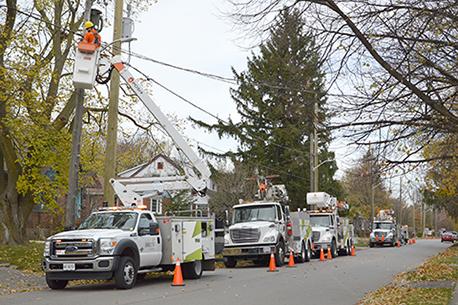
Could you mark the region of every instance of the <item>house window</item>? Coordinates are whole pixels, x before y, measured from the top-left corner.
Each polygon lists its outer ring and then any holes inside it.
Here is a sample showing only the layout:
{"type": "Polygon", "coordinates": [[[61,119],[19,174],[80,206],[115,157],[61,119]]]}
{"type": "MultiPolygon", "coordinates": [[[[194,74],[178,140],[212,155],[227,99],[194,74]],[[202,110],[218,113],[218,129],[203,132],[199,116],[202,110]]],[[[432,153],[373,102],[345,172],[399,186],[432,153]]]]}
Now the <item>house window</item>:
{"type": "Polygon", "coordinates": [[[158,170],[162,170],[164,167],[164,163],[162,162],[157,162],[157,168],[158,170]]]}
{"type": "Polygon", "coordinates": [[[162,214],[162,205],[160,201],[161,200],[151,198],[150,204],[150,208],[153,213],[158,214],[162,214]]]}

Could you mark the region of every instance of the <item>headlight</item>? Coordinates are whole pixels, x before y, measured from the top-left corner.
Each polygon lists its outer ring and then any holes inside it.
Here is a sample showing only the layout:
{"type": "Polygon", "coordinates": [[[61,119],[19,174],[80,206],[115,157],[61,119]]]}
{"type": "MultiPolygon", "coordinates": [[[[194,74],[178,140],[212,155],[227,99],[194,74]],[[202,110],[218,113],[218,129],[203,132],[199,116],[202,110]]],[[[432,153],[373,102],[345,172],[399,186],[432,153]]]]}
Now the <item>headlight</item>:
{"type": "Polygon", "coordinates": [[[269,236],[265,236],[263,240],[263,242],[267,242],[272,243],[276,241],[276,236],[274,235],[267,235],[269,236]]]}
{"type": "Polygon", "coordinates": [[[115,248],[118,242],[114,239],[108,238],[101,238],[99,241],[99,254],[102,255],[109,255],[113,254],[115,248]]]}
{"type": "Polygon", "coordinates": [[[50,250],[51,242],[50,240],[46,240],[44,246],[44,250],[43,254],[45,257],[49,257],[50,255],[50,250]]]}

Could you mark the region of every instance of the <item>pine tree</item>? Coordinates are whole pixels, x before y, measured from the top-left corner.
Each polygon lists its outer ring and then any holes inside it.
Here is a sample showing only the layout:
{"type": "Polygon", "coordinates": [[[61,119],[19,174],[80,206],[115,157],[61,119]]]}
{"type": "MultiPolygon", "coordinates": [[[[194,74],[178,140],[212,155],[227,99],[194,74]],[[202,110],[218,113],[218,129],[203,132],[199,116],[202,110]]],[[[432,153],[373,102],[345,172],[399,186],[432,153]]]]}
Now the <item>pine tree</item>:
{"type": "MultiPolygon", "coordinates": [[[[241,120],[236,123],[231,120],[226,124],[222,122],[212,125],[202,121],[194,120],[201,127],[218,132],[219,136],[231,136],[240,142],[237,154],[241,160],[257,168],[262,175],[275,174],[280,175],[280,182],[286,184],[292,208],[304,206],[306,193],[309,188],[309,136],[313,128],[313,105],[318,102],[318,122],[324,122],[326,118],[325,106],[324,75],[320,68],[319,54],[312,36],[304,32],[302,18],[297,10],[284,10],[278,17],[270,33],[269,39],[261,45],[259,55],[252,54],[252,58],[248,60],[248,70],[241,73],[233,71],[239,87],[231,90],[231,95],[236,104],[241,120]]],[[[319,130],[320,146],[320,154],[325,160],[333,153],[327,152],[327,144],[331,139],[327,130],[319,130]]],[[[337,169],[335,165],[327,163],[320,167],[326,175],[319,175],[329,189],[334,185],[329,182],[337,169]]]]}

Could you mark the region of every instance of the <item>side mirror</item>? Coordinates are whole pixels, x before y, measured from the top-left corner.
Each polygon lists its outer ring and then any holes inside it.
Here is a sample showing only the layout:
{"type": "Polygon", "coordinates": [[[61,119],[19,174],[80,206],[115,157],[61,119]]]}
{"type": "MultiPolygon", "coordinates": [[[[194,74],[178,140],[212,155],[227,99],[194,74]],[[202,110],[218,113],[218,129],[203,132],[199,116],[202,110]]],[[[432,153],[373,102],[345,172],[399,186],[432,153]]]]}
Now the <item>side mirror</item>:
{"type": "Polygon", "coordinates": [[[229,218],[229,214],[228,210],[225,210],[224,213],[225,213],[225,217],[224,222],[226,227],[228,227],[230,224],[229,218]]]}
{"type": "Polygon", "coordinates": [[[155,222],[151,223],[150,222],[149,233],[150,235],[155,236],[159,235],[160,233],[159,224],[155,222]]]}

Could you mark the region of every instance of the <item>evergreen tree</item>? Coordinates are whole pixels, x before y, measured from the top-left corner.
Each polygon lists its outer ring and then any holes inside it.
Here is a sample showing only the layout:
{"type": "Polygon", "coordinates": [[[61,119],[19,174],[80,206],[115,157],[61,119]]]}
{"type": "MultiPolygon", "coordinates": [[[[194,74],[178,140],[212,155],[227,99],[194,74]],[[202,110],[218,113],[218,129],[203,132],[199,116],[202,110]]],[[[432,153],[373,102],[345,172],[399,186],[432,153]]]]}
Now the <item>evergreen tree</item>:
{"type": "MultiPolygon", "coordinates": [[[[242,162],[258,169],[261,175],[280,174],[280,182],[286,185],[293,209],[304,206],[306,194],[309,189],[309,136],[313,129],[314,103],[318,103],[318,122],[324,122],[326,118],[325,106],[324,75],[320,68],[319,54],[313,38],[303,31],[303,22],[297,10],[284,10],[278,17],[270,33],[269,39],[261,45],[259,55],[252,54],[252,58],[248,60],[248,70],[239,74],[233,69],[239,87],[231,90],[231,95],[236,104],[241,120],[236,123],[231,120],[227,123],[219,122],[213,125],[200,121],[194,120],[199,126],[217,132],[221,136],[225,135],[237,139],[240,143],[237,154],[242,162]]],[[[326,163],[320,166],[321,180],[325,182],[329,192],[334,194],[331,181],[336,169],[335,164],[326,163]]],[[[319,129],[320,146],[320,156],[326,160],[331,153],[327,151],[327,145],[330,140],[329,132],[319,129]]]]}

